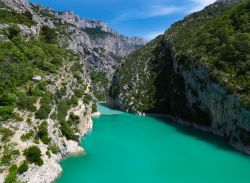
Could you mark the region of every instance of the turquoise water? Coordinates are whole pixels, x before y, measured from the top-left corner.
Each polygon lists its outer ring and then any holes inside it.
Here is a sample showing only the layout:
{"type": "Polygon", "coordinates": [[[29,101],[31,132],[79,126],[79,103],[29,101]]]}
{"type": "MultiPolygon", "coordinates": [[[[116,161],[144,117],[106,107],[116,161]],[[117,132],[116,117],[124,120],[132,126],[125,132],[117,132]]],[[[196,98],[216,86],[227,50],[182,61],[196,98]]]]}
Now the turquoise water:
{"type": "Polygon", "coordinates": [[[103,115],[94,119],[94,128],[93,132],[83,139],[83,145],[87,153],[85,156],[75,157],[70,157],[62,161],[63,172],[62,176],[58,179],[57,183],[250,183],[250,157],[241,154],[233,150],[224,142],[220,139],[211,135],[158,118],[150,117],[143,117],[112,110],[104,106],[97,106],[103,115]]]}

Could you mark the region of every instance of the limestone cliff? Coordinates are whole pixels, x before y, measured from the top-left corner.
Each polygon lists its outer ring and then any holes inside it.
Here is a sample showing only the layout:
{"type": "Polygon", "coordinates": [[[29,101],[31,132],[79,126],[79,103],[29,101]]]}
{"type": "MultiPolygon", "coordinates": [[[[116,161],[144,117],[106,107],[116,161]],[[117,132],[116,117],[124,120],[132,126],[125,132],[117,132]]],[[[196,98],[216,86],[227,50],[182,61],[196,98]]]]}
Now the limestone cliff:
{"type": "Polygon", "coordinates": [[[86,134],[92,127],[91,113],[96,111],[95,104],[98,98],[103,98],[110,80],[115,69],[124,56],[144,44],[143,40],[136,38],[130,38],[119,34],[111,29],[102,21],[83,19],[69,12],[57,12],[51,9],[35,4],[30,4],[25,0],[0,0],[0,7],[0,54],[0,123],[0,182],[14,182],[19,181],[39,183],[54,181],[60,174],[62,170],[59,163],[62,158],[71,153],[85,153],[80,144],[81,136],[86,134]]]}
{"type": "Polygon", "coordinates": [[[170,29],[166,31],[164,35],[160,36],[140,49],[131,54],[116,72],[110,92],[112,98],[111,103],[131,112],[159,113],[172,116],[175,120],[198,128],[204,130],[210,131],[225,138],[231,145],[242,152],[250,154],[250,113],[249,109],[250,103],[249,78],[250,80],[249,59],[250,41],[248,23],[249,25],[249,1],[219,1],[200,12],[189,15],[183,20],[172,25],[170,29]]]}

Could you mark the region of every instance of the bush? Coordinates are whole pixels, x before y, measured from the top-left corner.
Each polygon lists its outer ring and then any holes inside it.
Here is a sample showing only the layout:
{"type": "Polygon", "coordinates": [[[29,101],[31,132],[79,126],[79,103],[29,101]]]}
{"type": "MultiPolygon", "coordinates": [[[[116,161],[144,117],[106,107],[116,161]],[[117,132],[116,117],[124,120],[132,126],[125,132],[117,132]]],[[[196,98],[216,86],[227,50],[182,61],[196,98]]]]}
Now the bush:
{"type": "Polygon", "coordinates": [[[83,101],[85,104],[89,104],[90,102],[91,100],[92,102],[92,96],[90,94],[86,94],[83,99],[83,101]]]}
{"type": "Polygon", "coordinates": [[[12,115],[14,110],[14,106],[2,106],[4,107],[0,107],[0,121],[4,121],[9,119],[9,117],[10,119],[12,115]]]}
{"type": "Polygon", "coordinates": [[[81,88],[79,89],[74,92],[76,97],[80,98],[83,97],[85,92],[84,93],[84,88],[81,88]]]}
{"type": "Polygon", "coordinates": [[[17,172],[19,173],[17,174],[21,174],[27,171],[28,169],[28,161],[26,160],[24,160],[20,165],[18,168],[17,172]]]}
{"type": "Polygon", "coordinates": [[[44,26],[43,28],[42,26],[41,33],[42,37],[46,43],[55,43],[57,35],[56,34],[55,30],[48,27],[49,26],[44,26]]]}
{"type": "Polygon", "coordinates": [[[17,13],[17,12],[4,9],[1,9],[0,12],[0,22],[1,24],[6,23],[13,23],[24,24],[28,26],[34,25],[35,24],[33,20],[32,21],[32,16],[29,12],[21,13],[17,13]]]}
{"type": "Polygon", "coordinates": [[[6,176],[5,183],[15,183],[17,180],[17,165],[13,164],[15,165],[13,165],[10,167],[8,175],[6,176]]]}
{"type": "Polygon", "coordinates": [[[73,140],[74,138],[74,132],[70,127],[68,123],[64,121],[64,122],[61,123],[61,125],[60,129],[63,135],[69,140],[73,140]]]}
{"type": "Polygon", "coordinates": [[[35,163],[37,165],[42,166],[43,164],[43,160],[41,158],[41,150],[36,146],[32,146],[30,147],[26,149],[25,148],[24,154],[27,160],[31,163],[35,163]]]}
{"type": "Polygon", "coordinates": [[[40,108],[35,114],[36,118],[39,119],[46,119],[48,116],[51,110],[51,103],[52,97],[50,93],[45,93],[40,102],[41,103],[41,107],[40,108]]]}
{"type": "Polygon", "coordinates": [[[41,125],[38,126],[38,130],[37,134],[41,141],[45,144],[49,144],[51,140],[51,139],[48,135],[48,126],[46,122],[42,122],[41,125]]]}
{"type": "Polygon", "coordinates": [[[39,119],[46,119],[48,116],[50,112],[50,105],[49,107],[48,105],[49,108],[47,108],[44,106],[40,108],[35,114],[36,118],[39,119]]]}
{"type": "Polygon", "coordinates": [[[5,142],[9,141],[11,136],[13,136],[14,132],[7,128],[5,128],[1,126],[0,127],[0,133],[2,136],[1,141],[4,142],[5,142]]]}
{"type": "Polygon", "coordinates": [[[30,131],[22,135],[21,138],[22,141],[26,141],[30,139],[34,136],[34,132],[35,131],[31,130],[30,131]]]}
{"type": "Polygon", "coordinates": [[[60,152],[60,150],[58,146],[59,145],[53,144],[52,145],[48,147],[48,151],[49,150],[54,154],[58,154],[56,153],[60,152]]]}
{"type": "Polygon", "coordinates": [[[1,164],[4,165],[9,165],[13,159],[17,158],[20,154],[19,150],[14,149],[13,145],[11,144],[6,145],[4,147],[4,151],[0,161],[1,161],[1,164]]]}
{"type": "Polygon", "coordinates": [[[97,108],[97,107],[96,103],[93,103],[92,106],[92,113],[94,113],[98,111],[97,108]]]}
{"type": "Polygon", "coordinates": [[[71,112],[69,117],[68,122],[70,125],[74,125],[75,126],[79,124],[80,123],[80,119],[79,116],[73,114],[75,113],[71,112]]]}
{"type": "Polygon", "coordinates": [[[36,103],[36,98],[31,96],[27,96],[23,94],[19,96],[17,104],[20,109],[28,110],[32,112],[35,112],[36,111],[36,107],[34,105],[35,101],[36,103]]]}

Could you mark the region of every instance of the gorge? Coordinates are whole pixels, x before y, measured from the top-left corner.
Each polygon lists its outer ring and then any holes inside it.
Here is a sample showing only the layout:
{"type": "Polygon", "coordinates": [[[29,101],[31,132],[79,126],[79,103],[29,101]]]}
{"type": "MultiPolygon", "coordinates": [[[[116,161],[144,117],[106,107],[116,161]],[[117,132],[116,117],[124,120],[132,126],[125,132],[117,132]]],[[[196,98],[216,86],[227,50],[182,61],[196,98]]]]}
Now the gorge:
{"type": "Polygon", "coordinates": [[[218,0],[201,11],[194,13],[175,23],[165,33],[146,43],[142,38],[124,36],[100,20],[82,18],[71,11],[60,12],[25,0],[0,0],[0,171],[0,182],[11,183],[20,182],[39,183],[56,181],[60,183],[69,182],[172,182],[183,183],[214,182],[227,183],[240,182],[244,183],[249,181],[248,171],[250,164],[248,154],[250,154],[250,0],[218,0]],[[123,111],[113,110],[108,107],[119,109],[123,111]],[[97,118],[99,111],[103,114],[97,118]],[[105,101],[105,105],[98,103],[105,101]],[[79,155],[72,157],[67,155],[79,155]]]}

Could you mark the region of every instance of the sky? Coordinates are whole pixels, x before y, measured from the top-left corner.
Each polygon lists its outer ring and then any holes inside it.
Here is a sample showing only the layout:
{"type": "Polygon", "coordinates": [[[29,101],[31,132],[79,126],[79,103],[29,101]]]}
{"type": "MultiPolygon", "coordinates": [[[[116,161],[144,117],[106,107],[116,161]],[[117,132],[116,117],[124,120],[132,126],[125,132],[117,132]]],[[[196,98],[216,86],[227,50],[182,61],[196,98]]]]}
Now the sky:
{"type": "Polygon", "coordinates": [[[99,19],[103,20],[108,23],[109,26],[122,34],[130,36],[137,36],[145,38],[146,40],[150,40],[157,36],[157,35],[161,34],[175,22],[182,19],[187,15],[193,12],[198,11],[217,0],[30,0],[30,2],[35,2],[40,4],[44,6],[50,7],[58,11],[72,10],[82,18],[88,18],[99,19]]]}

